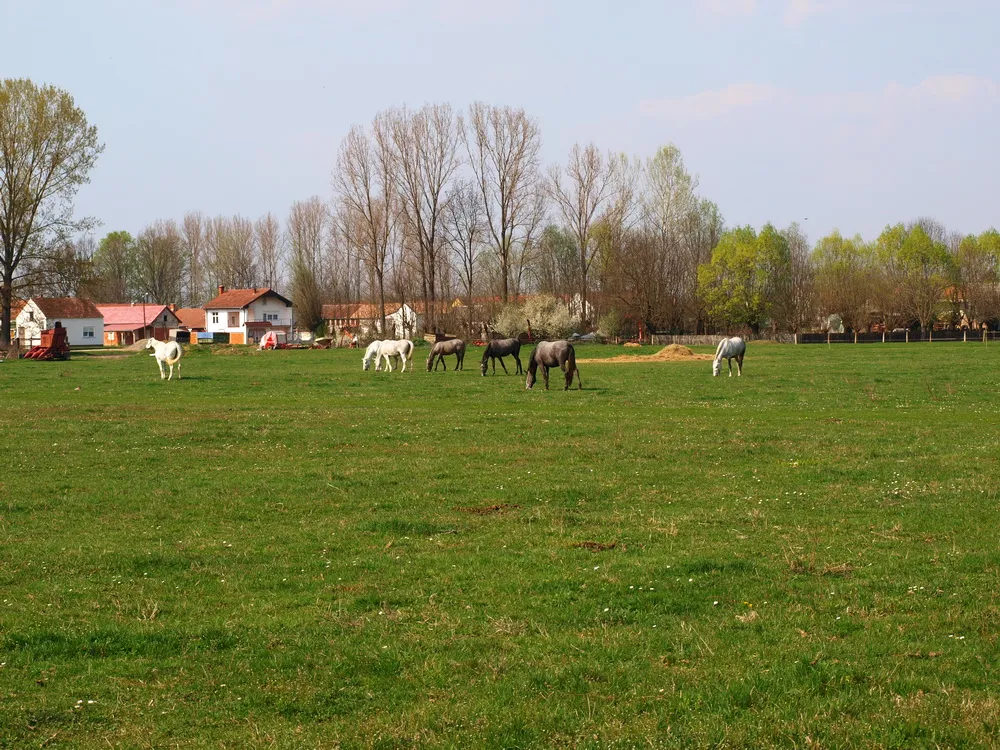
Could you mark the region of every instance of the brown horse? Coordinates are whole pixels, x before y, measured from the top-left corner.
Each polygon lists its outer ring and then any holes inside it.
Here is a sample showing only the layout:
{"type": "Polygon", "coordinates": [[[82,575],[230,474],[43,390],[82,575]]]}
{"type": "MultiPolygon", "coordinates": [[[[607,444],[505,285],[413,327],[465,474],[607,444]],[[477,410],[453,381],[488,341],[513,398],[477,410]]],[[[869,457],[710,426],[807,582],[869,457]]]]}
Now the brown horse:
{"type": "Polygon", "coordinates": [[[574,347],[565,340],[550,342],[538,342],[529,360],[528,371],[526,379],[526,389],[531,389],[536,381],[536,371],[541,365],[546,391],[549,387],[549,367],[559,367],[565,374],[565,385],[564,390],[568,390],[573,380],[574,373],[576,374],[580,389],[582,390],[582,383],[576,363],[574,347]]]}
{"type": "Polygon", "coordinates": [[[481,363],[481,372],[484,377],[487,373],[488,361],[492,359],[492,369],[495,376],[495,366],[498,358],[505,374],[509,374],[502,358],[509,355],[514,357],[517,366],[516,374],[524,373],[519,354],[521,342],[514,338],[493,340],[488,342],[484,351],[481,363]]]}
{"type": "Polygon", "coordinates": [[[432,371],[432,365],[435,372],[438,364],[442,365],[446,371],[447,367],[444,361],[444,356],[454,354],[457,360],[455,370],[462,370],[466,348],[465,342],[460,339],[452,339],[444,341],[439,341],[434,344],[427,359],[426,365],[428,373],[432,371]]]}

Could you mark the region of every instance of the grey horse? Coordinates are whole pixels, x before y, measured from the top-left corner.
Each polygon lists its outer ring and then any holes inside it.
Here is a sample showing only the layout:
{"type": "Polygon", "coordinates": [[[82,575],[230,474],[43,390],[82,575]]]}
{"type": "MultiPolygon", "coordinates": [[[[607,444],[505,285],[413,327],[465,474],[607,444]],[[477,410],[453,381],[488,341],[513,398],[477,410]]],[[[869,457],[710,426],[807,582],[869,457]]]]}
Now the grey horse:
{"type": "Polygon", "coordinates": [[[536,381],[536,371],[541,365],[546,391],[549,387],[549,367],[559,367],[565,373],[565,385],[564,390],[568,390],[573,380],[574,373],[576,374],[580,390],[582,390],[582,383],[576,363],[574,347],[565,340],[550,342],[538,342],[529,360],[528,371],[526,381],[526,389],[531,389],[536,381]]]}
{"type": "Polygon", "coordinates": [[[465,342],[460,339],[452,339],[444,341],[439,341],[434,344],[427,359],[426,365],[428,373],[436,369],[439,363],[443,366],[446,372],[447,367],[444,361],[444,356],[454,354],[457,360],[455,370],[462,370],[466,348],[465,342]]]}
{"type": "Polygon", "coordinates": [[[509,374],[503,361],[503,357],[510,355],[514,357],[517,365],[516,374],[523,374],[523,368],[519,355],[521,344],[517,339],[499,339],[488,342],[484,351],[481,363],[481,372],[484,377],[487,373],[488,360],[492,358],[492,368],[494,376],[495,374],[495,365],[498,358],[505,374],[509,374]]]}

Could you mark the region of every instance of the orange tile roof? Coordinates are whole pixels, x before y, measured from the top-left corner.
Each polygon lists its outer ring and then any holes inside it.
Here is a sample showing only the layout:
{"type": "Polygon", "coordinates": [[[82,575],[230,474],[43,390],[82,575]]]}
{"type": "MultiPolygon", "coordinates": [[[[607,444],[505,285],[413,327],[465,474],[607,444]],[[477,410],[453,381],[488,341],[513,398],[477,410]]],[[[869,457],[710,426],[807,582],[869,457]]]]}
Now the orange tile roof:
{"type": "Polygon", "coordinates": [[[236,289],[226,290],[204,305],[203,309],[209,310],[214,309],[243,309],[259,298],[270,294],[277,297],[291,307],[292,302],[270,288],[254,288],[252,289],[236,289]]]}
{"type": "Polygon", "coordinates": [[[49,298],[34,297],[30,298],[39,308],[48,320],[62,318],[70,319],[91,318],[103,318],[102,314],[95,304],[90,300],[72,297],[49,298]]]}
{"type": "Polygon", "coordinates": [[[204,309],[200,308],[179,308],[175,313],[182,325],[190,329],[201,328],[206,328],[206,313],[204,309]]]}

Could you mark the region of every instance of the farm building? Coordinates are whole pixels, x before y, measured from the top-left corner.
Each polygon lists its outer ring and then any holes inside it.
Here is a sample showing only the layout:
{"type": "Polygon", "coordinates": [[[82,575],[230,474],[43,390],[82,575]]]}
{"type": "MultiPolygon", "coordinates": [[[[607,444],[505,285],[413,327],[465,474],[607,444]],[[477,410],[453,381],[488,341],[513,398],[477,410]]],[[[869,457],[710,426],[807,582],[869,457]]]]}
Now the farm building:
{"type": "Polygon", "coordinates": [[[100,311],[92,301],[73,297],[48,298],[32,297],[26,302],[16,318],[16,338],[22,349],[27,349],[40,343],[42,330],[53,328],[58,321],[66,329],[70,346],[100,346],[104,336],[104,320],[100,311]]]}
{"type": "Polygon", "coordinates": [[[105,346],[129,346],[143,339],[152,338],[168,340],[170,329],[179,326],[179,320],[168,305],[148,303],[102,304],[96,305],[104,319],[104,331],[103,342],[105,346]]]}
{"type": "MultiPolygon", "coordinates": [[[[370,303],[359,304],[328,304],[322,306],[322,316],[329,332],[341,332],[345,329],[358,334],[363,340],[379,335],[381,323],[379,305],[370,303]]],[[[408,304],[391,303],[387,302],[385,306],[386,329],[384,334],[386,338],[411,338],[422,329],[424,317],[408,304]]],[[[422,308],[422,302],[414,305],[422,308]]]]}
{"type": "Polygon", "coordinates": [[[205,330],[214,334],[227,333],[231,344],[257,344],[266,332],[273,330],[291,333],[293,322],[291,301],[269,288],[237,289],[228,290],[223,286],[219,286],[217,297],[203,305],[206,315],[205,330]]]}

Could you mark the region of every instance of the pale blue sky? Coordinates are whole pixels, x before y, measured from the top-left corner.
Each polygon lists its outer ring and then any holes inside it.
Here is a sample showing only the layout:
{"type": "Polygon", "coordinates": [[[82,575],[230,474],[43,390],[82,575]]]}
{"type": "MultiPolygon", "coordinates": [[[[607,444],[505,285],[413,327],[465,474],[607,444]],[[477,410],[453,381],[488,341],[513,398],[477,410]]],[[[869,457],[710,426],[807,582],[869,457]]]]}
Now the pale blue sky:
{"type": "Polygon", "coordinates": [[[283,220],[293,200],[331,195],[330,174],[339,142],[353,123],[368,123],[379,108],[447,101],[462,109],[474,100],[522,106],[541,122],[546,163],[561,159],[576,140],[646,157],[671,140],[681,148],[689,169],[701,177],[701,193],[719,204],[728,224],[802,221],[813,242],[834,227],[871,238],[887,223],[929,215],[964,233],[1000,224],[1000,144],[997,137],[1000,108],[1000,3],[966,0],[683,0],[656,2],[371,0],[0,0],[0,75],[52,83],[72,93],[108,146],[77,202],[78,212],[102,219],[101,233],[120,228],[136,232],[156,218],[179,218],[188,210],[256,217],[270,210],[283,220]]]}

